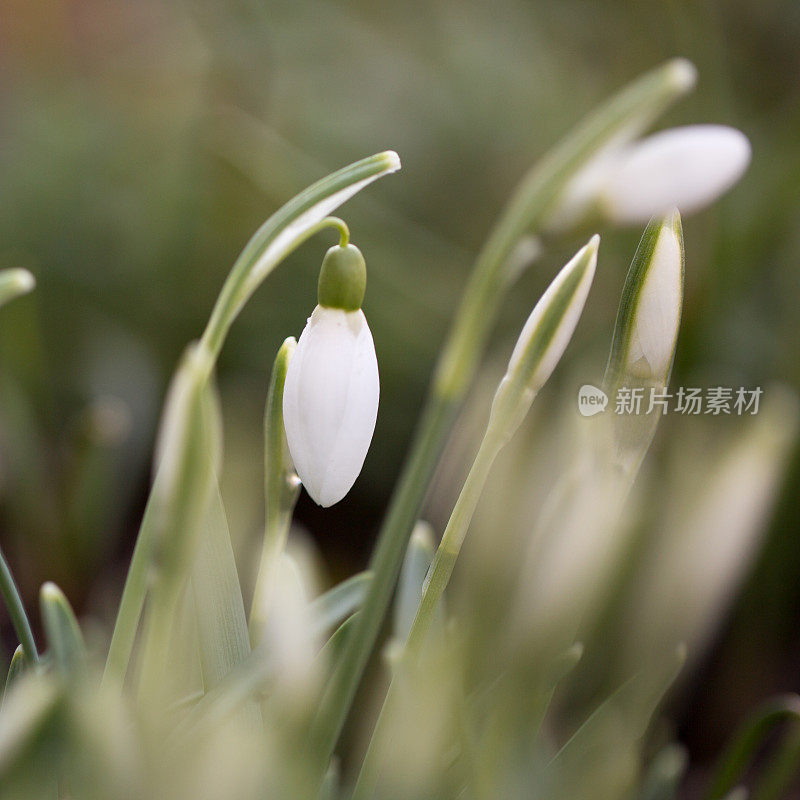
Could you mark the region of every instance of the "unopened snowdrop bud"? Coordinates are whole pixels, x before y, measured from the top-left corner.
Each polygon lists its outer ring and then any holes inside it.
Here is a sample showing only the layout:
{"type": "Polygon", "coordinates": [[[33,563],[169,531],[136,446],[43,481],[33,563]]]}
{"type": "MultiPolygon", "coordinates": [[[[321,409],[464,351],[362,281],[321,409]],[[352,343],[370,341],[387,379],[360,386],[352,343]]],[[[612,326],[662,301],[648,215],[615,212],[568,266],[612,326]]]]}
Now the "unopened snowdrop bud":
{"type": "Polygon", "coordinates": [[[666,130],[635,143],[621,152],[601,194],[600,202],[605,212],[612,221],[627,223],[643,222],[653,216],[664,215],[671,207],[677,207],[685,214],[691,214],[708,206],[736,183],[742,176],[750,162],[751,148],[748,138],[738,129],[717,125],[694,125],[666,130]]]}
{"type": "Polygon", "coordinates": [[[563,354],[573,334],[584,307],[595,272],[599,242],[599,236],[595,235],[562,269],[540,299],[529,316],[512,353],[506,373],[499,386],[494,398],[489,425],[501,429],[503,438],[510,437],[524,417],[536,394],[549,378],[563,354]]]}
{"type": "Polygon", "coordinates": [[[297,473],[312,499],[324,508],[344,498],[361,470],[375,427],[379,398],[379,372],[372,336],[361,307],[366,287],[366,270],[363,257],[357,248],[349,244],[330,248],[323,261],[318,284],[318,304],[308,321],[289,364],[284,388],[283,413],[288,445],[297,473]]]}
{"type": "Polygon", "coordinates": [[[647,413],[622,413],[612,415],[609,443],[613,449],[602,457],[610,456],[612,462],[628,482],[633,479],[655,433],[662,410],[663,393],[668,383],[677,341],[682,305],[684,265],[682,229],[679,213],[675,209],[666,218],[650,222],[643,235],[626,278],[619,307],[608,366],[604,380],[605,391],[626,409],[626,398],[639,394],[647,405],[641,409],[647,413]]]}
{"type": "Polygon", "coordinates": [[[663,220],[651,221],[644,233],[627,276],[616,323],[606,382],[613,389],[614,385],[646,383],[663,387],[667,384],[676,346],[682,307],[684,268],[683,242],[680,214],[675,210],[663,220]]]}
{"type": "Polygon", "coordinates": [[[665,130],[634,142],[621,142],[601,153],[572,180],[550,222],[551,230],[561,230],[574,226],[584,219],[600,216],[619,224],[635,224],[645,222],[654,216],[663,217],[675,206],[684,214],[691,214],[708,206],[740,180],[751,159],[751,143],[740,130],[720,125],[694,125],[665,130]]]}

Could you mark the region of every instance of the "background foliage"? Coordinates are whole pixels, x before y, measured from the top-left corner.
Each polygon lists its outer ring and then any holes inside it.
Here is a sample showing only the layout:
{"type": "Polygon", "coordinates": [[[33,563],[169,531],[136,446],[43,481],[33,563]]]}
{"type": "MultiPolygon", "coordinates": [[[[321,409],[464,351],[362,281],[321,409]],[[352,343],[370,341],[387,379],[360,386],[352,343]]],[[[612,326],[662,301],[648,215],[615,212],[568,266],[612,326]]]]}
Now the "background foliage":
{"type": "MultiPolygon", "coordinates": [[[[753,167],[731,195],[686,225],[687,297],[673,385],[769,385],[773,380],[800,384],[797,357],[800,232],[800,6],[790,0],[691,2],[459,2],[195,1],[0,0],[0,267],[26,266],[38,277],[38,292],[9,306],[0,319],[0,534],[31,608],[40,582],[55,579],[83,614],[107,622],[113,612],[148,482],[154,428],[167,380],[185,343],[198,335],[229,266],[256,225],[307,182],[366,153],[393,147],[403,156],[404,171],[348,205],[347,221],[370,266],[366,306],[380,359],[383,399],[374,446],[348,501],[322,515],[304,496],[297,515],[320,543],[329,571],[340,576],[363,565],[414,421],[430,368],[475,252],[507,195],[530,163],[601,98],[637,74],[673,55],[686,55],[699,67],[700,85],[663,124],[710,121],[734,124],[754,143],[753,167]]],[[[764,550],[710,654],[673,699],[673,711],[699,764],[716,751],[723,736],[754,701],[776,690],[797,690],[800,544],[796,501],[800,467],[796,457],[764,550]]],[[[307,245],[274,275],[234,328],[220,366],[228,442],[223,488],[246,582],[248,550],[260,543],[261,416],[271,358],[285,335],[298,334],[313,306],[321,249],[307,245]]],[[[604,231],[601,270],[572,352],[581,364],[604,358],[625,269],[640,231],[604,231]]],[[[507,307],[492,350],[502,360],[531,305],[575,243],[566,242],[522,278],[507,307]]],[[[681,420],[668,419],[655,444],[680,427],[681,420]]]]}

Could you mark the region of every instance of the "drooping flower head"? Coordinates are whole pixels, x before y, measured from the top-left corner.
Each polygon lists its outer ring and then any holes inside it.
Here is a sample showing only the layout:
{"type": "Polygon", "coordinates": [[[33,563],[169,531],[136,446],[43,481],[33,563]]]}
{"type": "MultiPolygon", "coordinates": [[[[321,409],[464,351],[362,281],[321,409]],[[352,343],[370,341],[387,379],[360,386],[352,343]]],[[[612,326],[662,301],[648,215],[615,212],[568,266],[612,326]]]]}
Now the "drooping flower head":
{"type": "Polygon", "coordinates": [[[366,266],[361,252],[353,245],[330,247],[323,261],[318,284],[318,303],[301,334],[287,371],[283,401],[283,412],[288,446],[298,475],[312,499],[323,507],[333,505],[347,494],[361,470],[374,432],[379,402],[379,373],[372,335],[361,307],[366,287],[366,266]]]}

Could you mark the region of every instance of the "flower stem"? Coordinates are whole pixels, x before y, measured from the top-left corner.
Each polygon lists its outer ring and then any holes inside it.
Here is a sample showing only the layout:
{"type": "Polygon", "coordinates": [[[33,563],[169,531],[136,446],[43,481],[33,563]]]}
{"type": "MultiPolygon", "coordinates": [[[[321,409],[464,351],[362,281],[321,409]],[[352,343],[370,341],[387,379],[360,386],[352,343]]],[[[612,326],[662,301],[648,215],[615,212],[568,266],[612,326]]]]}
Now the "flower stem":
{"type": "Polygon", "coordinates": [[[255,646],[258,642],[268,609],[278,563],[285,546],[294,508],[299,495],[300,485],[287,452],[282,411],[284,386],[289,363],[296,344],[294,337],[284,340],[273,364],[264,416],[264,430],[265,532],[261,560],[254,589],[249,623],[251,644],[255,646]]]}
{"type": "Polygon", "coordinates": [[[39,655],[35,643],[30,623],[25,610],[14,579],[3,553],[0,550],[0,589],[9,613],[16,634],[29,663],[35,663],[39,661],[39,655]]]}
{"type": "Polygon", "coordinates": [[[353,800],[365,800],[371,796],[376,786],[379,775],[379,745],[383,738],[387,721],[394,717],[394,709],[399,698],[398,685],[410,671],[415,668],[435,616],[436,610],[451,576],[480,496],[493,463],[502,446],[502,440],[497,437],[495,429],[490,428],[485,435],[451,515],[427,576],[419,606],[407,639],[397,665],[373,733],[354,791],[353,800]]]}
{"type": "MultiPolygon", "coordinates": [[[[347,227],[339,218],[325,216],[373,181],[400,168],[399,159],[394,152],[383,152],[354,163],[327,176],[301,192],[269,218],[252,237],[236,261],[221,291],[201,340],[200,352],[205,354],[205,365],[208,375],[212,372],[228,331],[240,310],[259,285],[281,261],[310,237],[325,227],[333,226],[339,230],[341,242],[349,238],[347,227]]],[[[156,530],[151,494],[129,568],[115,625],[103,679],[104,683],[113,678],[120,682],[124,680],[133,646],[145,598],[156,530]]]]}

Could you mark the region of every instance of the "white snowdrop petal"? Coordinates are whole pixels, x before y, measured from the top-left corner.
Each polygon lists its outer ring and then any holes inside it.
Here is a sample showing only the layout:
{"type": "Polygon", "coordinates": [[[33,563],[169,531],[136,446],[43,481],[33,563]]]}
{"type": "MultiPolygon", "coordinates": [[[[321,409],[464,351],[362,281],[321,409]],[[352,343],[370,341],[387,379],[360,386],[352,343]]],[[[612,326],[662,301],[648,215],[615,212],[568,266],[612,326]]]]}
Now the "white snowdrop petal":
{"type": "Polygon", "coordinates": [[[613,221],[625,223],[643,222],[654,216],[664,215],[671,207],[678,207],[683,214],[691,213],[706,207],[736,183],[748,166],[751,155],[750,142],[743,133],[733,128],[716,125],[694,125],[666,130],[630,145],[619,157],[613,169],[607,171],[601,201],[606,212],[613,221]]]}
{"type": "Polygon", "coordinates": [[[309,494],[319,505],[328,506],[341,500],[354,483],[362,467],[375,427],[379,396],[379,382],[377,360],[371,333],[361,310],[351,312],[318,306],[307,323],[288,368],[284,392],[284,421],[289,449],[298,474],[309,494]]]}
{"type": "Polygon", "coordinates": [[[580,223],[601,194],[618,165],[623,145],[627,145],[627,140],[622,143],[614,142],[605,147],[592,158],[577,174],[573,176],[564,188],[558,203],[547,219],[546,229],[554,233],[558,233],[571,229],[580,223]]]}
{"type": "Polygon", "coordinates": [[[681,245],[676,231],[672,225],[664,225],[659,234],[644,283],[640,292],[627,359],[627,371],[644,378],[654,378],[667,375],[670,369],[678,333],[682,301],[682,260],[681,245]]]}

